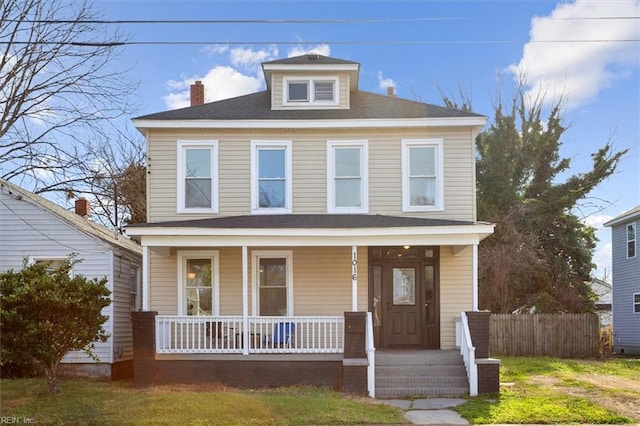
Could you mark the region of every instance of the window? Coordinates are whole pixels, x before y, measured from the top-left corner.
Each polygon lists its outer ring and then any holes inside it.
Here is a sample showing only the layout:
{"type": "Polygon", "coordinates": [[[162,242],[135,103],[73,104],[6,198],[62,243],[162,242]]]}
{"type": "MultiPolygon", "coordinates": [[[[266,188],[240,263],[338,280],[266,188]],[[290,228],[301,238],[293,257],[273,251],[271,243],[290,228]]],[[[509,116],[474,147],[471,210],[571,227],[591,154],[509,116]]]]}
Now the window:
{"type": "Polygon", "coordinates": [[[291,213],[292,209],[291,154],[291,141],[252,141],[251,162],[252,178],[252,213],[291,213]]]}
{"type": "Polygon", "coordinates": [[[327,157],[328,161],[327,170],[327,204],[329,213],[368,213],[368,156],[367,141],[327,141],[327,157]]]}
{"type": "Polygon", "coordinates": [[[67,257],[56,257],[52,258],[38,258],[34,259],[34,264],[48,264],[47,268],[47,272],[53,272],[65,264],[67,257]]]}
{"type": "Polygon", "coordinates": [[[203,316],[218,315],[219,311],[219,290],[218,251],[178,251],[178,273],[180,285],[180,291],[178,297],[180,315],[197,316],[203,316]]]}
{"type": "Polygon", "coordinates": [[[297,106],[313,104],[316,105],[337,106],[339,102],[338,97],[338,92],[336,89],[338,86],[338,78],[331,78],[321,77],[315,78],[312,77],[308,78],[284,78],[285,96],[283,103],[286,106],[297,106]]]}
{"type": "Polygon", "coordinates": [[[442,140],[402,140],[402,163],[403,211],[430,211],[443,209],[443,177],[442,140]]]}
{"type": "Polygon", "coordinates": [[[129,281],[130,289],[130,311],[136,311],[140,309],[140,307],[138,295],[141,282],[140,268],[136,267],[131,270],[130,275],[129,281]]]}
{"type": "Polygon", "coordinates": [[[633,296],[633,312],[636,313],[640,313],[640,293],[634,293],[633,296]]]}
{"type": "Polygon", "coordinates": [[[631,224],[627,225],[627,232],[626,236],[627,248],[627,258],[634,258],[636,255],[636,223],[631,224]]]}
{"type": "Polygon", "coordinates": [[[254,301],[253,312],[258,315],[265,316],[282,316],[293,315],[292,278],[292,253],[289,251],[253,251],[252,266],[255,275],[254,292],[254,301]]]}
{"type": "Polygon", "coordinates": [[[177,193],[178,213],[217,213],[217,194],[218,188],[217,141],[178,141],[177,164],[178,178],[177,193]]]}

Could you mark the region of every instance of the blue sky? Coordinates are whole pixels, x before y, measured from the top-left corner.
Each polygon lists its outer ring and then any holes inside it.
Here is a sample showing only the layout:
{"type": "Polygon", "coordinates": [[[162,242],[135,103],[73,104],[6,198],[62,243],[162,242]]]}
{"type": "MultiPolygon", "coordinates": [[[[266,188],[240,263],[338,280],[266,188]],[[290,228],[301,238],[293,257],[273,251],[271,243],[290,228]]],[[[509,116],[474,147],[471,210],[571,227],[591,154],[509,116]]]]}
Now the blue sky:
{"type": "Polygon", "coordinates": [[[198,78],[205,84],[207,102],[265,89],[260,62],[312,51],[361,63],[360,89],[385,94],[387,85],[393,85],[398,96],[441,105],[440,89],[455,96],[460,85],[472,94],[474,111],[492,117],[498,90],[508,100],[513,89],[513,79],[526,72],[531,96],[545,93],[549,101],[562,91],[566,100],[565,116],[569,129],[564,135],[561,155],[572,159],[571,173],[585,172],[590,164],[590,154],[612,139],[616,150],[629,149],[616,174],[594,192],[577,212],[599,230],[600,241],[594,259],[598,265],[597,277],[610,270],[610,229],[602,229],[603,222],[640,203],[640,0],[579,0],[573,1],[511,0],[303,1],[238,1],[98,0],[97,5],[105,19],[136,20],[339,20],[343,23],[121,24],[121,30],[132,42],[209,42],[195,45],[155,44],[125,46],[119,59],[123,67],[131,67],[131,77],[140,80],[139,91],[140,115],[185,106],[188,101],[188,85],[198,78]],[[601,40],[628,40],[624,42],[605,42],[601,40]]]}

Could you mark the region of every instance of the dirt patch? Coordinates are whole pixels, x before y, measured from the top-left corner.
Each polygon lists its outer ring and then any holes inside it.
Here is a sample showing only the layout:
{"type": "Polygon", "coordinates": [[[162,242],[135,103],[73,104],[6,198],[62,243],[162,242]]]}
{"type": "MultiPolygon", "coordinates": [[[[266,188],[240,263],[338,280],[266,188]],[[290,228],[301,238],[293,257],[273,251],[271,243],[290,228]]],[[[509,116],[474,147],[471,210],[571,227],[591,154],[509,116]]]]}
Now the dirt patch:
{"type": "Polygon", "coordinates": [[[541,386],[554,388],[559,392],[573,396],[585,398],[598,405],[621,415],[623,415],[635,421],[640,421],[640,381],[609,375],[587,374],[579,374],[570,378],[575,382],[571,385],[565,385],[563,380],[557,377],[541,375],[539,376],[532,376],[529,381],[533,384],[541,386]],[[584,387],[580,387],[578,382],[586,383],[590,386],[584,387]]]}

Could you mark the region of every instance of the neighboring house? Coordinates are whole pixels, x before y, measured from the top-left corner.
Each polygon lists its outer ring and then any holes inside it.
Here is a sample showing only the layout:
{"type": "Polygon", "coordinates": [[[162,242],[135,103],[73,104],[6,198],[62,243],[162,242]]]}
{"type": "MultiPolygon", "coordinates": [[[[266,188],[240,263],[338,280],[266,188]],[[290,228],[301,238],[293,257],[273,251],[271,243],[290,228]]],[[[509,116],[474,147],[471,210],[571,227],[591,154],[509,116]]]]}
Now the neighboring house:
{"type": "Polygon", "coordinates": [[[607,281],[595,278],[590,281],[589,285],[594,293],[598,298],[595,303],[596,311],[600,319],[600,323],[601,327],[604,327],[612,325],[612,286],[607,281]]]}
{"type": "Polygon", "coordinates": [[[612,300],[613,318],[613,339],[614,353],[640,354],[640,258],[638,241],[640,226],[640,205],[622,214],[604,224],[612,228],[612,278],[613,296],[612,300]]]}
{"type": "MultiPolygon", "coordinates": [[[[477,250],[479,242],[493,232],[493,224],[476,221],[474,140],[487,121],[484,115],[396,98],[391,87],[387,96],[359,90],[359,63],[312,54],[263,63],[266,91],[204,104],[204,88],[198,80],[191,88],[191,107],[142,116],[133,120],[148,142],[148,223],[127,227],[127,233],[141,242],[144,256],[143,305],[149,316],[139,315],[140,351],[146,357],[135,377],[137,384],[218,380],[234,386],[267,386],[296,383],[314,383],[362,390],[362,383],[372,396],[375,378],[373,350],[407,349],[457,350],[456,323],[463,311],[477,311],[477,250]]],[[[468,389],[473,393],[477,382],[473,377],[468,389]]]]}
{"type": "Polygon", "coordinates": [[[76,200],[76,212],[71,212],[56,204],[4,180],[0,180],[0,271],[17,270],[22,268],[24,258],[28,257],[30,262],[52,262],[53,268],[73,253],[82,261],[74,266],[72,274],[80,274],[90,279],[107,277],[112,303],[102,312],[109,318],[103,326],[110,336],[106,342],[96,342],[94,351],[99,361],[95,361],[81,351],[71,352],[64,357],[60,368],[64,373],[104,377],[116,379],[131,377],[133,369],[133,352],[131,311],[141,307],[141,247],[123,236],[116,236],[113,231],[90,221],[87,217],[91,212],[87,199],[76,200]]]}

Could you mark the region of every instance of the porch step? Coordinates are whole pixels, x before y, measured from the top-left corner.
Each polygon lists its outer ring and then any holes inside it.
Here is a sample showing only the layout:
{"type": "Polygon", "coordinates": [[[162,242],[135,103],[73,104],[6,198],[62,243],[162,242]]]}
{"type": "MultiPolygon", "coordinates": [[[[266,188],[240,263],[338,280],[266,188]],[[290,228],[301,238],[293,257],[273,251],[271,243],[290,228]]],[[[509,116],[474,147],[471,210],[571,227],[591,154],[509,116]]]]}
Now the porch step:
{"type": "Polygon", "coordinates": [[[384,351],[376,351],[376,398],[400,398],[419,395],[430,396],[458,396],[467,395],[469,390],[465,367],[461,356],[458,351],[384,351]]]}

